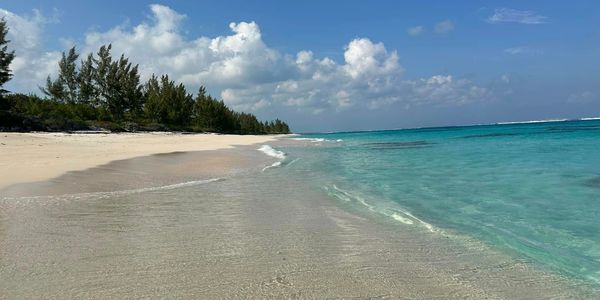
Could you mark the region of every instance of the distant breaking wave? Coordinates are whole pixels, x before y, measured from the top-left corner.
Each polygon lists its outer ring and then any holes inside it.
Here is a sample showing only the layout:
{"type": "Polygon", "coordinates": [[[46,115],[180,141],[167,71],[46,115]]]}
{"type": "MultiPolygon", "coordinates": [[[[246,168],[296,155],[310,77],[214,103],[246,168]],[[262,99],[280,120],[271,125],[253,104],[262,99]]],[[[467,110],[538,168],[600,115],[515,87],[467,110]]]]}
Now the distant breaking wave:
{"type": "Polygon", "coordinates": [[[318,142],[342,142],[343,140],[341,139],[333,140],[322,138],[290,138],[293,140],[303,141],[318,142]]]}
{"type": "Polygon", "coordinates": [[[523,124],[540,123],[555,122],[559,122],[570,121],[570,119],[548,119],[544,120],[539,120],[519,121],[503,122],[493,123],[496,125],[500,125],[519,124],[523,124]]]}
{"type": "Polygon", "coordinates": [[[518,124],[522,124],[539,123],[556,122],[577,121],[583,121],[600,120],[600,117],[582,117],[584,118],[572,119],[568,119],[564,118],[558,119],[553,119],[535,120],[521,121],[505,122],[501,122],[495,123],[492,125],[497,125],[518,124]]]}
{"type": "MultiPolygon", "coordinates": [[[[492,123],[466,124],[460,125],[436,126],[414,127],[383,129],[362,130],[352,131],[337,131],[323,132],[318,134],[331,134],[354,133],[376,132],[389,131],[419,130],[424,129],[443,128],[466,127],[480,126],[497,125],[524,124],[544,123],[553,122],[583,121],[587,121],[600,120],[600,116],[596,117],[587,117],[572,119],[565,118],[555,119],[530,120],[520,121],[511,121],[492,123]]],[[[335,141],[321,138],[290,138],[296,140],[306,140],[316,142],[331,141],[335,141]]],[[[339,139],[334,142],[342,142],[343,140],[339,139]]]]}

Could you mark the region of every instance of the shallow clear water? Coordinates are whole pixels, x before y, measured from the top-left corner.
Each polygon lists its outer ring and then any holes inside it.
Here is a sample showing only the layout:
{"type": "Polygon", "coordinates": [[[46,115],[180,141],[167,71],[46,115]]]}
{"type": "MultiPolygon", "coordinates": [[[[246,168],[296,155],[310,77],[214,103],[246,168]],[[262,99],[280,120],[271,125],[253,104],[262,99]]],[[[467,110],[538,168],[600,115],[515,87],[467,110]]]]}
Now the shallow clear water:
{"type": "Polygon", "coordinates": [[[304,143],[303,147],[289,145],[281,148],[289,154],[283,167],[294,164],[288,171],[319,184],[328,194],[342,201],[410,226],[420,226],[430,231],[471,236],[511,255],[600,286],[600,120],[417,129],[405,130],[304,135],[295,139],[304,143]]]}

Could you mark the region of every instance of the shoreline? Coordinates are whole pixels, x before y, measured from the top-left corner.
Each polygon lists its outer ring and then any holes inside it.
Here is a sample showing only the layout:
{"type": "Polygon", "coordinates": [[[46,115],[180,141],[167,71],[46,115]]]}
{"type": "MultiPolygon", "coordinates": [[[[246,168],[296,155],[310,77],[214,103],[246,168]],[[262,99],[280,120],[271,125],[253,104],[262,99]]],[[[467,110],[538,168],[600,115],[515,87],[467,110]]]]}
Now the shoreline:
{"type": "Polygon", "coordinates": [[[0,137],[0,169],[11,171],[0,173],[0,190],[14,184],[48,180],[70,171],[79,171],[109,163],[113,161],[164,153],[227,149],[240,145],[250,145],[274,141],[279,135],[232,135],[210,134],[188,134],[168,132],[134,133],[38,133],[17,133],[1,132],[0,137]]]}
{"type": "Polygon", "coordinates": [[[232,149],[161,154],[114,161],[81,171],[66,173],[49,181],[14,185],[33,193],[40,191],[50,197],[14,198],[0,203],[0,277],[6,278],[0,285],[10,298],[34,298],[59,296],[81,298],[140,297],[201,297],[210,298],[237,297],[272,298],[380,297],[399,298],[523,298],[577,295],[577,290],[558,276],[538,270],[527,264],[483,247],[472,249],[463,245],[462,241],[438,236],[420,229],[405,227],[362,211],[356,212],[317,189],[286,175],[286,166],[260,171],[275,159],[250,146],[239,146],[232,149]],[[198,183],[185,185],[190,179],[198,183]]]}

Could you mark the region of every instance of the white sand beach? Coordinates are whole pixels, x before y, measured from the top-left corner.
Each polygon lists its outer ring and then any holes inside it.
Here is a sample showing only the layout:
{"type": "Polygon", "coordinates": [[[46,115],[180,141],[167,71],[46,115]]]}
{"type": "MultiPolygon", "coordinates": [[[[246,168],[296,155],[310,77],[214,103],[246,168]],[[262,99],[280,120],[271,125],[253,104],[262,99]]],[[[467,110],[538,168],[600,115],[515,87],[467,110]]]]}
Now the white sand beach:
{"type": "Polygon", "coordinates": [[[266,142],[273,140],[275,136],[231,135],[200,134],[154,133],[85,134],[49,133],[0,133],[0,189],[13,184],[45,180],[58,176],[68,171],[82,170],[107,163],[111,161],[162,153],[209,150],[230,148],[236,145],[247,145],[266,142]]]}

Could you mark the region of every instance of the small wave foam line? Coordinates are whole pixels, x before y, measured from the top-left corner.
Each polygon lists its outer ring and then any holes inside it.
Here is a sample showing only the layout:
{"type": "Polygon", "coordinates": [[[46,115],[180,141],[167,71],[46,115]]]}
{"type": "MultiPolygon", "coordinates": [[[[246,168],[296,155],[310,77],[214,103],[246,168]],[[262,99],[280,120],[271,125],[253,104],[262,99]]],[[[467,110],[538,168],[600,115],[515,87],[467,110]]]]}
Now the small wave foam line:
{"type": "Polygon", "coordinates": [[[268,145],[262,145],[258,150],[269,156],[277,158],[282,160],[285,159],[286,155],[284,152],[277,150],[268,145]]]}
{"type": "Polygon", "coordinates": [[[518,121],[500,122],[494,124],[496,125],[502,125],[521,124],[525,124],[540,123],[559,122],[569,121],[569,119],[547,119],[543,120],[534,120],[522,121],[518,121]]]}
{"type": "Polygon", "coordinates": [[[266,166],[262,169],[262,173],[263,172],[268,169],[278,167],[281,165],[281,161],[277,161],[270,165],[266,166]]]}
{"type": "Polygon", "coordinates": [[[295,159],[289,162],[286,166],[287,167],[288,167],[300,160],[302,158],[295,158],[295,159]]]}
{"type": "Polygon", "coordinates": [[[441,231],[433,226],[433,225],[415,216],[411,213],[403,209],[397,208],[381,208],[369,203],[363,198],[357,195],[351,193],[340,188],[333,184],[333,189],[325,188],[327,191],[334,192],[330,194],[339,199],[346,202],[354,202],[366,207],[369,211],[389,217],[397,221],[407,225],[414,225],[415,222],[424,227],[429,231],[433,233],[436,232],[441,233],[441,231]]]}
{"type": "Polygon", "coordinates": [[[5,197],[1,200],[25,200],[48,199],[56,199],[61,198],[76,199],[94,197],[105,198],[111,196],[125,195],[156,191],[165,190],[170,190],[185,187],[200,185],[218,181],[224,180],[224,178],[210,178],[212,179],[198,180],[190,181],[167,185],[162,186],[150,187],[134,189],[102,192],[80,193],[56,195],[44,196],[37,196],[15,197],[5,197]]]}
{"type": "Polygon", "coordinates": [[[303,141],[308,141],[316,143],[321,142],[341,142],[344,140],[340,139],[333,140],[322,138],[291,138],[292,140],[303,141]]]}

